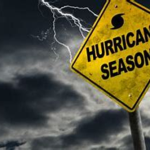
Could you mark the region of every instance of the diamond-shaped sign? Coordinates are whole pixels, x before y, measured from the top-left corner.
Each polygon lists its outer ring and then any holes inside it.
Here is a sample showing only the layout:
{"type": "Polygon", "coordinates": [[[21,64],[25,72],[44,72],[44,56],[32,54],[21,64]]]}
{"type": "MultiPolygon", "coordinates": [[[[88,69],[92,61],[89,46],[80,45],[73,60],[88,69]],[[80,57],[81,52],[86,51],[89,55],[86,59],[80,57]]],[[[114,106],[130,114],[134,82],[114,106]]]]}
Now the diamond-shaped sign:
{"type": "Polygon", "coordinates": [[[136,2],[132,0],[107,0],[107,1],[99,16],[76,56],[73,61],[71,65],[71,69],[78,74],[88,81],[97,88],[102,91],[124,108],[128,111],[131,112],[135,111],[146,92],[150,84],[150,10],[149,10],[136,2]]]}

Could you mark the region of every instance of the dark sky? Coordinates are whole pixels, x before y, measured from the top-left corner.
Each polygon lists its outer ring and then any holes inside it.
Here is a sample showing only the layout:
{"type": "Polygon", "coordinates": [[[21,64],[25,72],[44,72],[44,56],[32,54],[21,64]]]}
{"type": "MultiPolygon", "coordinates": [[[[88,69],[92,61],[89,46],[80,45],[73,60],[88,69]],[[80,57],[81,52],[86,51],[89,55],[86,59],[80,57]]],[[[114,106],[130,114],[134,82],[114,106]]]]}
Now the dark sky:
{"type": "MultiPolygon", "coordinates": [[[[69,66],[69,54],[66,48],[59,44],[54,40],[53,23],[53,17],[51,11],[46,7],[41,5],[38,0],[26,0],[22,1],[18,0],[13,1],[1,0],[0,3],[0,74],[0,133],[0,141],[16,140],[17,141],[24,139],[28,143],[22,146],[22,150],[133,150],[132,141],[130,134],[128,118],[127,112],[122,109],[108,98],[70,71],[69,66]],[[45,36],[44,40],[40,39],[45,36]]],[[[78,51],[83,39],[77,27],[72,27],[68,21],[64,18],[59,17],[56,24],[57,38],[69,46],[73,55],[78,51]]],[[[83,7],[88,7],[98,15],[104,4],[104,0],[95,1],[91,0],[85,1],[78,0],[74,1],[70,0],[56,0],[51,2],[51,5],[59,8],[63,6],[68,5],[83,7]]],[[[147,147],[149,147],[150,139],[149,135],[150,129],[150,112],[149,110],[150,104],[148,100],[150,93],[149,91],[141,105],[141,111],[144,131],[146,139],[147,147]]],[[[66,9],[65,11],[72,14],[85,21],[81,22],[88,28],[91,27],[96,18],[92,14],[85,10],[66,9]]],[[[146,0],[137,0],[146,7],[150,7],[150,1],[146,0]]]]}
{"type": "MultiPolygon", "coordinates": [[[[14,1],[5,1],[3,0],[1,3],[1,13],[2,17],[0,21],[1,25],[1,40],[15,42],[19,40],[19,42],[24,44],[24,42],[30,43],[33,40],[29,37],[31,33],[36,34],[40,33],[39,32],[52,26],[52,15],[48,10],[47,8],[40,6],[39,6],[42,11],[43,11],[44,17],[41,14],[38,8],[38,0],[30,0],[22,1],[18,0],[14,1]]],[[[85,6],[85,5],[82,1],[82,3],[79,1],[64,1],[62,0],[55,3],[56,6],[59,7],[66,5],[83,6],[81,7],[85,6]]],[[[86,6],[90,6],[90,7],[93,11],[97,13],[100,11],[101,3],[96,2],[96,0],[94,4],[92,1],[88,1],[86,2],[86,6]]]]}

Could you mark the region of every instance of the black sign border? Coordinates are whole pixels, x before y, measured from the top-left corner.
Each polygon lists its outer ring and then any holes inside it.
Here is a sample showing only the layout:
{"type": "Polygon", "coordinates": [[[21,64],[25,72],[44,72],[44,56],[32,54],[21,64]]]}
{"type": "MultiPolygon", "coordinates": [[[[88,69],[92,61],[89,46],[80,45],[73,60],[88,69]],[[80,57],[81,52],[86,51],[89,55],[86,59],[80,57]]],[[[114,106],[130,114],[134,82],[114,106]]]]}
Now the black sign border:
{"type": "MultiPolygon", "coordinates": [[[[72,69],[79,74],[91,82],[96,86],[102,90],[114,99],[116,100],[124,106],[130,110],[133,111],[139,102],[144,93],[150,84],[150,79],[148,82],[140,95],[135,104],[132,108],[131,108],[124,103],[113,95],[100,86],[98,85],[90,79],[88,78],[80,72],[74,68],[74,64],[75,64],[77,60],[84,48],[92,34],[97,26],[100,20],[107,8],[111,0],[106,0],[107,5],[105,7],[102,13],[101,14],[101,15],[97,21],[94,27],[88,36],[88,39],[87,37],[86,41],[82,47],[79,53],[75,59],[72,65],[71,66],[72,69]]],[[[150,14],[150,10],[149,12],[147,9],[145,9],[139,5],[138,5],[131,0],[125,0],[128,2],[137,7],[150,14]]]]}

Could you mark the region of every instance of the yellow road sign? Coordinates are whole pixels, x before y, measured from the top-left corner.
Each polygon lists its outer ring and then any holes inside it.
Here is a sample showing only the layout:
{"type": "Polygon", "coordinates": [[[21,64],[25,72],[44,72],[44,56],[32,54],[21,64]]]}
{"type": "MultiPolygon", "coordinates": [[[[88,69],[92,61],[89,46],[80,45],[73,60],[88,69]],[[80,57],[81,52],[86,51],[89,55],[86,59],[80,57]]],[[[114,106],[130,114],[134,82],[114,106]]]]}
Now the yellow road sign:
{"type": "Polygon", "coordinates": [[[71,65],[71,69],[107,95],[128,111],[131,112],[135,111],[146,92],[150,84],[150,10],[149,10],[136,2],[132,0],[107,0],[104,7],[101,12],[91,30],[80,49],[76,55],[71,65]]]}

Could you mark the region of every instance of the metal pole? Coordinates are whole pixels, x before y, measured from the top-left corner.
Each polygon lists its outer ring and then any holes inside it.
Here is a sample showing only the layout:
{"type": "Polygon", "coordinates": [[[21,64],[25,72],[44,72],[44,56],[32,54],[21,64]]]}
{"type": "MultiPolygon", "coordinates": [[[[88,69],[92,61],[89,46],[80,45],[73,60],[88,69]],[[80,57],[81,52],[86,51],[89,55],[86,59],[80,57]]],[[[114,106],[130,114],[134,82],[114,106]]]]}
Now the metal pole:
{"type": "Polygon", "coordinates": [[[142,129],[142,123],[141,119],[140,112],[139,110],[134,111],[136,112],[130,113],[129,112],[129,117],[130,125],[132,136],[134,147],[135,150],[146,150],[146,148],[144,136],[142,129]]]}

